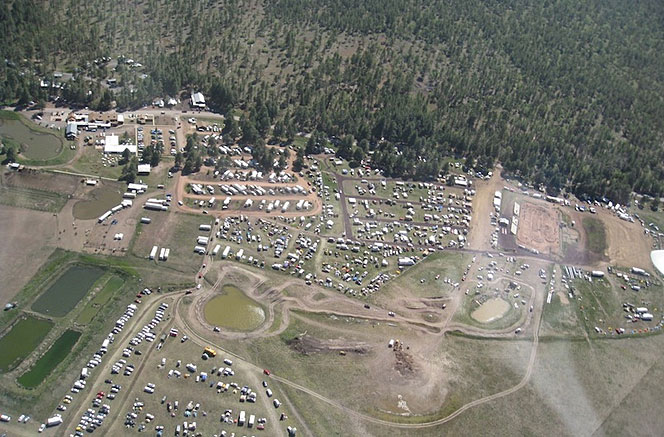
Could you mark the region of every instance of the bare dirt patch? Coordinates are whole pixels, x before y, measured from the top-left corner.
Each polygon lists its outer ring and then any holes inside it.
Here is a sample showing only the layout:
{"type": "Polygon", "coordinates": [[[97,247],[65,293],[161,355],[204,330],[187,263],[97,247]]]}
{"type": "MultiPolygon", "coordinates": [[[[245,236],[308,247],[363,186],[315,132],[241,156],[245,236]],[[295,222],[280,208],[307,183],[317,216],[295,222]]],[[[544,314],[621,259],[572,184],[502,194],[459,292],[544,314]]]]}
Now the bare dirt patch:
{"type": "Polygon", "coordinates": [[[2,244],[0,251],[0,281],[4,284],[0,288],[0,302],[8,302],[16,295],[46,260],[53,250],[53,245],[56,234],[56,218],[52,213],[2,206],[0,210],[0,240],[2,244]]]}
{"type": "Polygon", "coordinates": [[[496,168],[493,175],[489,181],[477,181],[475,184],[476,194],[473,200],[473,219],[470,224],[468,242],[470,248],[484,250],[491,249],[491,244],[490,239],[492,231],[490,224],[489,214],[493,211],[493,205],[492,200],[496,190],[501,190],[504,182],[500,176],[500,168],[496,168]]]}
{"type": "Polygon", "coordinates": [[[650,254],[651,248],[649,239],[644,233],[640,225],[636,223],[632,223],[622,220],[606,211],[601,211],[597,215],[604,223],[606,238],[606,253],[611,263],[617,265],[630,267],[635,266],[647,269],[651,267],[650,254]]]}
{"type": "Polygon", "coordinates": [[[314,337],[305,333],[297,336],[288,342],[289,346],[294,350],[304,355],[309,355],[317,353],[327,353],[331,352],[338,353],[348,353],[365,354],[369,352],[369,347],[366,343],[348,341],[341,338],[325,340],[314,337]]]}
{"type": "Polygon", "coordinates": [[[63,194],[73,194],[80,184],[80,178],[73,176],[46,172],[30,169],[26,169],[19,172],[15,171],[6,171],[2,176],[2,184],[6,186],[24,188],[35,189],[63,194]]]}
{"type": "Polygon", "coordinates": [[[558,254],[560,246],[560,233],[558,215],[557,211],[547,206],[543,205],[534,204],[530,202],[523,202],[521,205],[521,211],[517,236],[517,242],[527,248],[536,250],[543,254],[558,254]]]}

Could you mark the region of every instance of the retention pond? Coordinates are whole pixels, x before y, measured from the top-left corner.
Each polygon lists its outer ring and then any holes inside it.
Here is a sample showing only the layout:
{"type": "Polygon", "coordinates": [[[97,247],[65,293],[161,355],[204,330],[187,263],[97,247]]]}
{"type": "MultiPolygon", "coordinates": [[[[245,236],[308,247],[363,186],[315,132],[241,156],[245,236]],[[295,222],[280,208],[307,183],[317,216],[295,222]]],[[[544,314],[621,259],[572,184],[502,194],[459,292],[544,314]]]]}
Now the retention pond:
{"type": "Polygon", "coordinates": [[[494,298],[485,302],[472,312],[471,317],[481,323],[489,323],[499,319],[505,315],[510,308],[510,304],[506,301],[500,298],[494,298]]]}
{"type": "Polygon", "coordinates": [[[204,311],[205,319],[211,324],[233,330],[242,331],[247,331],[254,330],[265,321],[265,313],[262,307],[256,302],[248,297],[239,289],[232,285],[225,285],[222,289],[222,294],[211,299],[205,306],[204,311]]]}

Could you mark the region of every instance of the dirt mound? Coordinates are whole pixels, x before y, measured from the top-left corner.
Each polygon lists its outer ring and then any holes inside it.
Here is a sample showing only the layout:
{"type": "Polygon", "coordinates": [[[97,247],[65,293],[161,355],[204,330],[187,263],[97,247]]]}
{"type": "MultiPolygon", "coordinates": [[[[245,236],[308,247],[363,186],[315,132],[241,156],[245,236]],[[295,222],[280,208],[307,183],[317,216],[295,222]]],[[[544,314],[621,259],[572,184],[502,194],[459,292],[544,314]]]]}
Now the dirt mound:
{"type": "Polygon", "coordinates": [[[365,354],[370,350],[366,344],[357,342],[349,342],[342,339],[324,340],[313,337],[305,333],[297,336],[288,342],[288,345],[294,350],[304,355],[308,355],[317,353],[338,352],[365,354]]]}
{"type": "Polygon", "coordinates": [[[412,376],[417,371],[415,364],[413,356],[408,352],[409,348],[404,349],[403,344],[399,342],[394,345],[393,351],[395,358],[395,363],[394,367],[397,372],[402,376],[412,376]]]}

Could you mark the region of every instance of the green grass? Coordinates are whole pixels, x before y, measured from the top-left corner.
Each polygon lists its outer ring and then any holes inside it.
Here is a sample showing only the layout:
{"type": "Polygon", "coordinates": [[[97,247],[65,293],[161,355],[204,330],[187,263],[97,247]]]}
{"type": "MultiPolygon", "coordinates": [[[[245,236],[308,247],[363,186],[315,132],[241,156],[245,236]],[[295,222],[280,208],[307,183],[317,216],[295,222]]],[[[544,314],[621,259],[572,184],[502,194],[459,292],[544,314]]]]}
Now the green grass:
{"type": "Polygon", "coordinates": [[[31,316],[27,316],[19,320],[0,340],[0,373],[5,373],[14,369],[38,346],[51,329],[53,327],[53,323],[46,320],[36,318],[31,316]]]}
{"type": "Polygon", "coordinates": [[[0,204],[17,207],[49,212],[58,212],[63,208],[67,201],[67,197],[58,193],[31,188],[19,187],[14,187],[0,186],[0,204]]]}
{"type": "MultiPolygon", "coordinates": [[[[199,224],[212,224],[214,219],[209,216],[190,214],[174,214],[171,230],[159,241],[154,240],[156,235],[169,219],[169,215],[175,213],[167,212],[143,211],[142,216],[149,217],[153,220],[149,225],[143,225],[137,235],[132,250],[135,256],[142,259],[146,259],[153,245],[170,248],[170,255],[168,261],[160,263],[151,260],[147,263],[152,266],[156,265],[169,269],[176,269],[180,272],[192,273],[198,270],[202,262],[202,257],[193,252],[197,236],[210,234],[205,231],[199,231],[199,224]]],[[[208,246],[210,250],[219,242],[215,241],[208,246]]]]}
{"type": "Polygon", "coordinates": [[[6,142],[9,138],[9,144],[14,147],[18,146],[21,150],[20,163],[34,166],[63,164],[71,160],[75,154],[75,150],[70,149],[71,142],[65,140],[64,133],[41,127],[27,119],[18,113],[10,111],[0,111],[0,119],[13,124],[14,128],[10,126],[3,129],[0,126],[0,135],[6,142]],[[40,148],[37,140],[41,137],[45,137],[44,141],[51,141],[50,149],[56,148],[56,150],[49,151],[44,149],[45,143],[40,148]],[[21,123],[20,126],[15,123],[21,123]]]}
{"type": "Polygon", "coordinates": [[[100,309],[106,304],[114,293],[124,284],[124,280],[120,277],[114,275],[108,280],[103,289],[98,292],[94,297],[86,306],[76,319],[76,323],[82,325],[86,325],[92,321],[94,317],[98,314],[100,309]]]}
{"type": "Polygon", "coordinates": [[[101,160],[102,156],[102,152],[91,146],[84,146],[84,149],[80,156],[70,165],[71,170],[82,173],[96,175],[113,179],[117,179],[121,176],[122,166],[118,165],[112,167],[110,166],[104,166],[101,160]]]}
{"type": "MultiPolygon", "coordinates": [[[[470,256],[457,252],[448,252],[442,251],[429,255],[414,266],[404,269],[400,276],[384,286],[380,292],[374,295],[379,301],[385,298],[391,298],[405,290],[411,295],[418,297],[448,297],[453,290],[450,284],[444,283],[444,278],[448,278],[453,282],[459,282],[462,289],[461,276],[466,264],[470,261],[470,256]],[[440,274],[439,280],[434,278],[440,274]],[[423,278],[425,282],[420,282],[423,278]]],[[[392,259],[392,270],[397,269],[392,259]]]]}
{"type": "Polygon", "coordinates": [[[34,303],[31,308],[36,311],[49,316],[60,317],[64,316],[70,312],[90,289],[95,282],[104,274],[104,270],[98,267],[78,265],[74,265],[61,275],[34,303]]]}
{"type": "Polygon", "coordinates": [[[593,217],[585,217],[582,222],[587,236],[587,249],[596,254],[603,254],[606,248],[606,237],[604,225],[601,220],[593,217]]]}
{"type": "Polygon", "coordinates": [[[18,382],[26,388],[33,388],[39,386],[43,381],[60,362],[69,354],[81,335],[79,331],[67,330],[62,334],[48,350],[34,365],[30,370],[19,377],[18,382]]]}

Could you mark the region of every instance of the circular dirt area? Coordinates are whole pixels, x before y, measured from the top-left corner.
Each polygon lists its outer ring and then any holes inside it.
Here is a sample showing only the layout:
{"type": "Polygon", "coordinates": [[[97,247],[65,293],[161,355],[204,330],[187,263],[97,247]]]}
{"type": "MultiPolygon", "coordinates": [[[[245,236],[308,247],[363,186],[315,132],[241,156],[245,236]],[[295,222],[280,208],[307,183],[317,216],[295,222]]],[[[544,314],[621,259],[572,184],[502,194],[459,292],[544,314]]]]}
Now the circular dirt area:
{"type": "Polygon", "coordinates": [[[510,304],[506,301],[500,298],[494,298],[485,302],[472,312],[471,317],[481,323],[489,323],[499,319],[505,315],[510,308],[510,304]]]}
{"type": "Polygon", "coordinates": [[[213,325],[232,330],[239,331],[251,331],[259,327],[265,321],[266,317],[264,309],[256,302],[248,297],[239,289],[232,285],[225,285],[222,289],[222,293],[206,302],[204,309],[204,315],[207,322],[213,325]]]}

